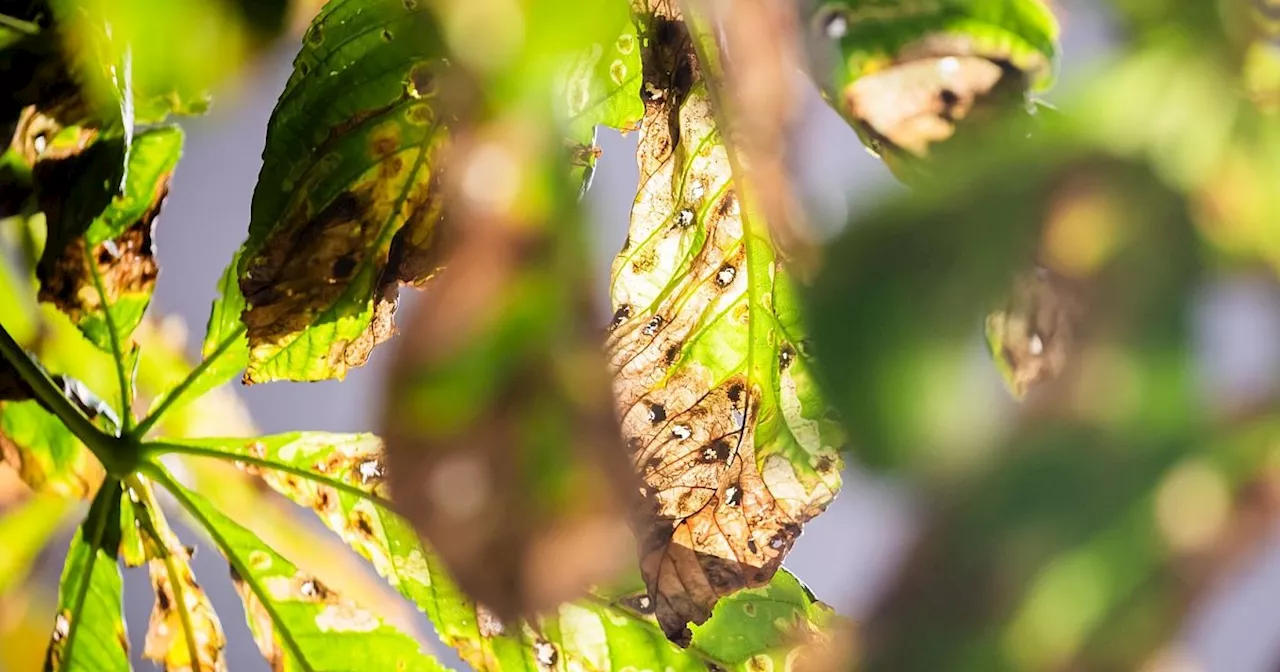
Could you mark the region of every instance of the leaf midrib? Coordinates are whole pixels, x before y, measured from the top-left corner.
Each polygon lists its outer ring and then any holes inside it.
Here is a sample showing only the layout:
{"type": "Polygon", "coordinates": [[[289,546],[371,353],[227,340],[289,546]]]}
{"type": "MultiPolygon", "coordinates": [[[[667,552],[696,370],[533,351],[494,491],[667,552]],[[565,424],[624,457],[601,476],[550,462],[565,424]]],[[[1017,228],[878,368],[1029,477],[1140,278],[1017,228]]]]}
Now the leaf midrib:
{"type": "Polygon", "coordinates": [[[83,608],[92,584],[93,570],[97,560],[99,547],[105,535],[107,520],[111,509],[110,502],[111,496],[119,496],[119,481],[109,477],[101,487],[91,507],[92,537],[88,541],[82,537],[81,545],[88,543],[88,555],[71,607],[69,629],[63,659],[63,670],[73,669],[74,645],[77,639],[83,608]]]}
{"type": "Polygon", "coordinates": [[[266,611],[272,622],[272,636],[282,643],[293,657],[293,662],[304,672],[317,672],[305,657],[301,649],[275,608],[275,604],[219,529],[213,525],[200,507],[196,505],[189,492],[174,480],[163,468],[149,463],[147,469],[152,479],[164,486],[201,525],[223,552],[229,563],[245,583],[249,585],[263,610],[266,611]]]}

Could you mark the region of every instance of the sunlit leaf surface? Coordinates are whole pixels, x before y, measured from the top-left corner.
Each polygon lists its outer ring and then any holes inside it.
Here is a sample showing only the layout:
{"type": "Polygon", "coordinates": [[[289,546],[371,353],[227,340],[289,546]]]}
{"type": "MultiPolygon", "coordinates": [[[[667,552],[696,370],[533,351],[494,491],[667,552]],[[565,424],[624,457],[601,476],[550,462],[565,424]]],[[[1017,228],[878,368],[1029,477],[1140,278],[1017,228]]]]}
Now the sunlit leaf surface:
{"type": "Polygon", "coordinates": [[[567,121],[567,141],[574,150],[574,166],[584,171],[583,189],[589,188],[595,163],[599,156],[595,148],[595,127],[602,125],[626,132],[637,129],[644,112],[639,89],[642,76],[639,43],[634,23],[628,18],[622,31],[612,43],[593,43],[586,51],[575,56],[565,68],[557,87],[560,97],[558,113],[567,121]]]}
{"type": "Polygon", "coordinates": [[[120,499],[122,495],[118,482],[109,480],[99,492],[84,522],[73,538],[59,586],[58,609],[54,620],[45,669],[54,672],[115,672],[131,669],[127,656],[128,644],[122,613],[122,580],[117,558],[120,539],[120,499]]]}
{"type": "Polygon", "coordinates": [[[242,318],[248,329],[249,357],[245,381],[341,379],[349,368],[363,364],[374,346],[390,337],[398,284],[424,282],[438,267],[434,244],[438,211],[435,156],[446,140],[444,115],[434,100],[448,64],[426,3],[385,0],[362,2],[343,0],[327,4],[308,30],[292,76],[278,102],[269,125],[263,165],[255,191],[249,233],[239,264],[239,282],[247,304],[242,318]]]}
{"type": "Polygon", "coordinates": [[[202,497],[170,481],[165,486],[206,529],[230,562],[233,580],[244,603],[247,619],[259,649],[275,670],[333,671],[365,669],[420,670],[431,672],[444,669],[433,659],[420,651],[418,643],[403,633],[385,624],[373,613],[338,595],[316,579],[300,572],[296,566],[265,545],[252,533],[220,513],[202,497]]]}
{"type": "Polygon", "coordinates": [[[947,0],[923,3],[895,3],[836,0],[817,4],[809,18],[808,37],[815,76],[829,102],[851,122],[869,148],[882,155],[897,172],[905,159],[926,155],[930,145],[947,140],[954,133],[957,122],[991,104],[1016,106],[1028,89],[1048,87],[1056,54],[1057,22],[1042,0],[947,0]]]}
{"type": "Polygon", "coordinates": [[[268,485],[297,503],[314,510],[322,521],[369,561],[387,581],[427,614],[444,640],[479,672],[500,672],[512,669],[581,669],[623,672],[629,668],[698,671],[720,669],[754,671],[762,664],[757,655],[784,661],[790,652],[808,646],[819,652],[830,640],[834,616],[786,571],[779,572],[769,588],[744,592],[727,601],[723,623],[717,615],[696,633],[692,648],[683,651],[667,641],[653,616],[654,604],[641,587],[602,592],[574,603],[563,605],[536,619],[504,622],[466,597],[434,554],[423,547],[408,524],[386,508],[381,441],[370,435],[296,433],[252,439],[218,439],[184,440],[175,447],[185,454],[242,458],[244,468],[262,477],[268,485]],[[752,628],[749,639],[733,636],[745,622],[752,628]]]}
{"type": "Polygon", "coordinates": [[[741,590],[719,601],[707,623],[693,627],[692,646],[728,667],[750,671],[757,669],[796,670],[844,669],[850,662],[852,627],[812,594],[793,574],[784,569],[777,572],[768,586],[741,590]]]}
{"type": "Polygon", "coordinates": [[[824,509],[839,488],[843,437],[812,381],[806,342],[791,279],[772,248],[766,223],[743,206],[704,82],[693,80],[693,50],[682,21],[657,13],[644,16],[646,109],[639,149],[640,183],[627,241],[613,265],[610,287],[614,312],[609,343],[623,432],[634,463],[643,476],[652,519],[642,537],[642,569],[656,604],[657,617],[670,636],[686,640],[685,623],[705,620],[717,598],[744,587],[766,585],[800,533],[802,524],[824,509]]]}

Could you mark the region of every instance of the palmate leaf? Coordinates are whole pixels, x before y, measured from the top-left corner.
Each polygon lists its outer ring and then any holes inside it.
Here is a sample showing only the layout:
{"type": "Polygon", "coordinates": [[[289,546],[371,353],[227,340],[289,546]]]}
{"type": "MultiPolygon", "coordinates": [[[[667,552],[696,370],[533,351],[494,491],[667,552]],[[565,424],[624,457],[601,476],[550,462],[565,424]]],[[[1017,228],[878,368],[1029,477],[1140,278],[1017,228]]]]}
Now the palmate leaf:
{"type": "Polygon", "coordinates": [[[263,166],[255,192],[248,238],[240,254],[239,281],[247,304],[243,314],[250,352],[244,381],[313,380],[344,376],[349,367],[362,365],[376,344],[390,337],[398,284],[424,282],[437,268],[433,245],[438,211],[435,156],[447,139],[445,117],[434,101],[448,65],[426,2],[339,0],[328,4],[314,20],[295,63],[295,71],[278,102],[269,125],[263,166]]]}
{"type": "MultiPolygon", "coordinates": [[[[364,364],[374,346],[392,336],[397,285],[425,283],[440,267],[439,153],[448,142],[448,127],[466,95],[441,95],[442,81],[450,76],[449,60],[427,3],[384,0],[357,2],[330,2],[314,20],[271,121],[249,232],[237,270],[247,304],[243,315],[250,351],[245,381],[312,380],[344,376],[348,368],[364,364]]],[[[557,98],[577,169],[589,173],[599,152],[592,146],[596,124],[631,129],[640,117],[638,48],[633,26],[625,24],[615,40],[595,44],[564,66],[557,87],[557,98]]],[[[562,46],[554,38],[534,33],[529,39],[549,39],[548,48],[562,46]]]]}
{"type": "Polygon", "coordinates": [[[122,613],[122,580],[117,558],[120,541],[120,504],[122,492],[118,481],[108,480],[99,491],[84,522],[73,538],[60,583],[58,605],[45,664],[46,672],[114,672],[131,669],[127,656],[128,644],[122,613]]]}
{"type": "Polygon", "coordinates": [[[800,533],[802,524],[824,509],[839,488],[843,437],[813,382],[793,282],[773,250],[767,225],[741,198],[705,84],[693,78],[694,51],[682,20],[656,12],[643,16],[646,106],[638,154],[641,180],[627,241],[612,268],[611,293],[614,311],[609,342],[619,413],[635,466],[644,476],[651,520],[642,540],[642,570],[656,604],[657,616],[669,636],[687,640],[686,623],[704,621],[718,598],[744,587],[766,585],[800,533]]]}
{"type": "Polygon", "coordinates": [[[297,567],[261,542],[255,535],[222,514],[202,497],[180,485],[158,467],[153,467],[153,475],[207,531],[230,563],[233,580],[244,604],[248,622],[260,650],[274,670],[312,672],[366,669],[422,670],[432,672],[444,669],[432,658],[421,652],[413,639],[392,627],[385,625],[379,617],[350,601],[343,599],[317,580],[300,572],[297,567]]]}
{"type": "Polygon", "coordinates": [[[850,626],[828,606],[819,601],[797,577],[782,568],[767,586],[741,590],[719,601],[709,621],[693,628],[692,646],[732,669],[816,670],[841,669],[851,662],[848,657],[852,644],[850,626]]]}
{"type": "Polygon", "coordinates": [[[158,451],[239,460],[243,467],[261,476],[268,485],[296,503],[316,511],[322,522],[373,564],[378,573],[429,616],[442,638],[479,672],[500,672],[513,669],[584,669],[618,672],[634,669],[711,670],[715,669],[757,671],[750,660],[761,654],[781,661],[799,647],[831,642],[835,617],[783,570],[766,590],[742,592],[722,619],[718,615],[696,633],[692,647],[683,651],[667,641],[653,616],[653,600],[632,586],[594,594],[589,598],[561,606],[535,620],[504,622],[466,597],[433,553],[423,547],[411,527],[387,508],[382,443],[372,435],[346,435],[307,432],[246,439],[185,439],[175,443],[153,444],[158,451]],[[754,630],[749,642],[732,635],[746,621],[754,630]],[[726,656],[719,661],[711,652],[726,656]]]}
{"type": "Polygon", "coordinates": [[[1055,18],[1041,0],[948,0],[926,3],[832,1],[813,3],[807,36],[814,75],[829,102],[854,126],[864,143],[903,178],[912,159],[926,155],[931,145],[950,139],[958,122],[976,111],[1021,103],[1026,90],[1047,88],[1051,82],[1058,30],[1055,18]]]}
{"type": "Polygon", "coordinates": [[[159,269],[152,246],[153,226],[167,192],[170,178],[180,155],[183,136],[178,126],[153,128],[137,135],[130,147],[124,190],[81,233],[69,228],[80,224],[72,221],[51,221],[52,232],[38,268],[41,300],[51,302],[67,313],[89,340],[100,348],[119,357],[126,351],[129,337],[140,321],[150,301],[159,269]]]}

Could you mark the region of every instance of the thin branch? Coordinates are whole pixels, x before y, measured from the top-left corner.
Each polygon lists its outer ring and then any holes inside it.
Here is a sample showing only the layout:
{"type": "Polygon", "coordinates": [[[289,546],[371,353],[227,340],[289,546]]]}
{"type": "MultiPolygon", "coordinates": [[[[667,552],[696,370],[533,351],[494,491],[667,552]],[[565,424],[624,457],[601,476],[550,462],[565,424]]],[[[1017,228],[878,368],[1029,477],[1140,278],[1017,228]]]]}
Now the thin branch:
{"type": "Polygon", "coordinates": [[[140,440],[160,421],[167,410],[176,403],[210,366],[223,356],[245,333],[246,327],[241,323],[232,333],[227,335],[218,345],[215,350],[202,360],[183,380],[161,399],[160,403],[130,432],[130,436],[140,440]]]}
{"type": "Polygon", "coordinates": [[[7,28],[16,32],[29,36],[39,35],[41,31],[40,27],[36,22],[27,21],[5,14],[0,13],[0,27],[7,28]]]}

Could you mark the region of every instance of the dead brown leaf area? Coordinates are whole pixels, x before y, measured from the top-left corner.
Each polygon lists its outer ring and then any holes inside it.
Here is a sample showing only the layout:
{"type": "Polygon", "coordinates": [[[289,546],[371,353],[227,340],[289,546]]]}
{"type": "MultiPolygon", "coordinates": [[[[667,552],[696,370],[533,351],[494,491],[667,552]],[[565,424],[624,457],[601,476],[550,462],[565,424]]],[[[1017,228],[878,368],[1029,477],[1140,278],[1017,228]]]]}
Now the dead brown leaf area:
{"type": "Polygon", "coordinates": [[[153,223],[167,189],[167,183],[143,218],[127,229],[118,238],[100,243],[89,252],[83,237],[73,238],[56,257],[47,257],[50,263],[42,263],[38,268],[41,301],[51,302],[77,323],[87,315],[102,311],[126,295],[150,295],[158,277],[159,267],[154,254],[152,235],[153,223]],[[95,274],[103,286],[100,294],[98,289],[95,274]]]}
{"type": "MultiPolygon", "coordinates": [[[[420,287],[441,268],[437,227],[440,217],[439,170],[433,168],[435,151],[446,141],[436,134],[417,144],[406,142],[391,113],[400,111],[399,101],[387,108],[359,114],[332,130],[330,139],[315,153],[347,151],[345,144],[364,142],[374,166],[346,189],[316,206],[312,190],[333,168],[321,159],[306,172],[289,203],[281,222],[242,262],[240,284],[248,306],[242,316],[251,348],[271,351],[288,345],[309,328],[369,309],[372,314],[367,328],[356,337],[335,339],[328,349],[326,370],[342,375],[347,369],[364,365],[375,347],[395,334],[393,319],[401,283],[420,287]],[[383,116],[390,118],[364,138],[350,135],[383,116]]],[[[243,382],[256,383],[253,366],[243,382]]]]}
{"type": "MultiPolygon", "coordinates": [[[[763,472],[756,455],[757,433],[762,423],[778,423],[779,408],[762,403],[764,379],[756,380],[749,364],[722,380],[687,351],[715,321],[731,320],[726,333],[744,334],[757,306],[750,305],[743,208],[690,35],[677,9],[663,5],[644,18],[644,116],[639,144],[640,192],[632,212],[631,237],[614,267],[616,282],[667,286],[651,307],[618,302],[608,345],[623,436],[635,469],[642,475],[645,506],[637,519],[641,568],[657,618],[668,638],[685,646],[690,642],[688,624],[705,622],[717,600],[743,588],[763,586],[770,581],[801,532],[802,524],[820,512],[834,494],[823,485],[812,490],[802,486],[784,456],[771,455],[763,472]],[[695,223],[705,231],[689,251],[690,261],[671,277],[664,276],[654,250],[675,250],[661,240],[677,244],[695,223]],[[627,251],[647,237],[644,250],[627,251]]],[[[771,366],[786,368],[796,356],[788,346],[771,366]]],[[[826,460],[819,472],[838,475],[838,457],[826,460]]]]}

